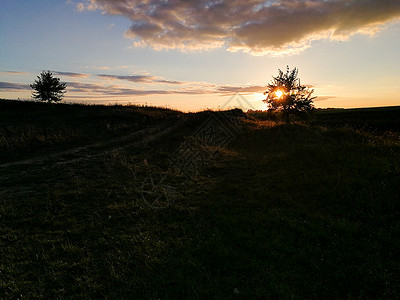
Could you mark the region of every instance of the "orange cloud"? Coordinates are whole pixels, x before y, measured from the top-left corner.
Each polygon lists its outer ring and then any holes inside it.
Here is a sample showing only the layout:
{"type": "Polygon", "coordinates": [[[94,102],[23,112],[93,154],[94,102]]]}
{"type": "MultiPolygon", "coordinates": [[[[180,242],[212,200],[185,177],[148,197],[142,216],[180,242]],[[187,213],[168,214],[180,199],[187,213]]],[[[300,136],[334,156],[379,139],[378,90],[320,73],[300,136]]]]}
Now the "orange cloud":
{"type": "Polygon", "coordinates": [[[71,77],[78,78],[86,78],[90,77],[90,74],[81,73],[65,72],[61,72],[53,71],[54,76],[55,75],[71,77]]]}

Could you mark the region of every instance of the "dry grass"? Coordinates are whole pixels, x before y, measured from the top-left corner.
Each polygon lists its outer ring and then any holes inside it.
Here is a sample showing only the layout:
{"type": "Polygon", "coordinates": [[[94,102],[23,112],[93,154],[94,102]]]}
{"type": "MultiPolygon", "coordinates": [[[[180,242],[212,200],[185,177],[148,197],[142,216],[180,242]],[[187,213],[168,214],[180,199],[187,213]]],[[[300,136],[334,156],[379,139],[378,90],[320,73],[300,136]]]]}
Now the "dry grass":
{"type": "MultiPolygon", "coordinates": [[[[215,154],[197,171],[199,176],[189,179],[171,164],[171,156],[205,119],[206,115],[199,114],[187,118],[183,125],[165,136],[137,146],[119,148],[92,158],[69,164],[13,165],[0,169],[0,294],[7,298],[125,298],[152,299],[203,298],[226,299],[234,298],[293,299],[396,299],[400,297],[400,283],[397,275],[400,270],[400,217],[400,144],[394,140],[357,131],[351,128],[337,128],[292,124],[280,124],[269,121],[244,121],[242,133],[226,147],[198,144],[196,150],[215,154]]],[[[97,126],[108,124],[103,115],[97,126]]],[[[85,132],[86,122],[76,128],[85,132]]]]}

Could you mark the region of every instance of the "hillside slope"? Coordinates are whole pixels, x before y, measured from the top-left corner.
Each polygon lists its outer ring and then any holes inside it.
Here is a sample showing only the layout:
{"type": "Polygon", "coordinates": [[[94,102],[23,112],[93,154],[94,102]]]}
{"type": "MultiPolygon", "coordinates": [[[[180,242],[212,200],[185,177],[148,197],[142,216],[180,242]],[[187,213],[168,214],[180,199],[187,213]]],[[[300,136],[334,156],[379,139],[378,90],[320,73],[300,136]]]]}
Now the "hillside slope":
{"type": "MultiPolygon", "coordinates": [[[[213,298],[271,298],[296,299],[313,298],[348,299],[371,298],[394,299],[400,297],[400,241],[400,145],[397,141],[347,128],[330,128],[297,124],[286,124],[248,119],[236,111],[189,114],[167,111],[154,121],[135,127],[136,119],[124,119],[125,124],[139,131],[157,124],[167,130],[159,136],[163,129],[147,134],[145,139],[117,139],[127,135],[126,131],[68,144],[61,144],[51,149],[80,146],[108,138],[111,143],[77,152],[69,159],[68,154],[35,163],[18,164],[14,156],[0,168],[0,294],[8,298],[138,298],[142,299],[213,298]]],[[[84,136],[86,132],[95,132],[92,126],[107,128],[108,117],[101,117],[92,123],[70,123],[84,136]]],[[[154,114],[155,108],[140,108],[145,115],[154,114]]],[[[20,158],[27,159],[26,148],[21,148],[20,158]]],[[[32,113],[29,125],[36,124],[32,113]]],[[[122,122],[116,116],[114,125],[122,122]]],[[[34,152],[39,158],[46,154],[34,152]]],[[[96,120],[96,111],[91,117],[96,120]]]]}

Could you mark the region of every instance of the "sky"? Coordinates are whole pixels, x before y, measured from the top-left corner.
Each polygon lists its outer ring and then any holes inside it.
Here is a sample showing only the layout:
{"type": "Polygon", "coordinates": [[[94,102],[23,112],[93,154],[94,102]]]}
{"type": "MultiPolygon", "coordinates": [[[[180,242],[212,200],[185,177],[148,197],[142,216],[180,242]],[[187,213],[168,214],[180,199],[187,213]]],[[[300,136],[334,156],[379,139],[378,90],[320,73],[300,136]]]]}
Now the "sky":
{"type": "Polygon", "coordinates": [[[400,0],[208,0],[21,0],[0,0],[0,98],[15,99],[30,99],[32,90],[29,86],[43,70],[49,70],[68,85],[64,101],[71,102],[110,104],[143,104],[160,106],[187,111],[230,108],[241,105],[243,109],[265,109],[263,91],[280,69],[298,67],[301,83],[314,88],[315,106],[320,108],[333,107],[350,108],[400,105],[400,0]]]}

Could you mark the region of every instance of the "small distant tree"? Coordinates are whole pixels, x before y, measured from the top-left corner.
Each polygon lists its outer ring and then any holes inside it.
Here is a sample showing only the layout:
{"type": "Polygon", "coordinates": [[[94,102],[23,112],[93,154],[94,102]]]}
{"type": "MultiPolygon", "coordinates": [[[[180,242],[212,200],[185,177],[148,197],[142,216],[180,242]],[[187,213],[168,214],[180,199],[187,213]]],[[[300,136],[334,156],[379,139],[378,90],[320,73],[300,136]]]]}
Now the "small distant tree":
{"type": "Polygon", "coordinates": [[[62,100],[62,98],[66,91],[65,91],[67,84],[60,82],[60,78],[54,77],[51,71],[42,71],[40,75],[36,77],[39,78],[33,82],[35,83],[29,85],[34,90],[32,93],[32,97],[39,100],[44,101],[53,102],[51,101],[57,102],[62,100]]]}
{"type": "Polygon", "coordinates": [[[274,111],[281,111],[287,123],[290,123],[290,115],[293,114],[303,117],[313,115],[314,108],[313,101],[316,97],[311,97],[314,90],[300,84],[300,79],[297,77],[299,69],[295,68],[291,71],[287,65],[286,73],[278,69],[279,75],[273,78],[272,82],[268,84],[266,92],[264,94],[268,97],[262,102],[266,102],[269,106],[269,110],[274,111]]]}

